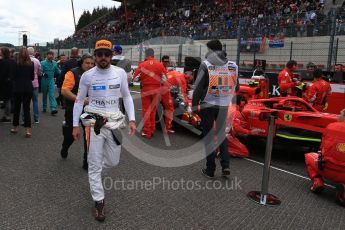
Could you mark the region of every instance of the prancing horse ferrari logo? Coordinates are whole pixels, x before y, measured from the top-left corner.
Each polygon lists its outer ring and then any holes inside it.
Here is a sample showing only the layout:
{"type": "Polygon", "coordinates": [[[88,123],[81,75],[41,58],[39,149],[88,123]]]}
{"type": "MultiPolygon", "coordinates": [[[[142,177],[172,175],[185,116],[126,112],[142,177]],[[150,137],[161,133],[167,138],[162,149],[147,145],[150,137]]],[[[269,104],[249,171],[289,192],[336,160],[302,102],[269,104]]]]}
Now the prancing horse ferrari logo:
{"type": "Polygon", "coordinates": [[[290,114],[284,114],[284,121],[289,121],[289,123],[292,119],[292,115],[290,114]]]}
{"type": "Polygon", "coordinates": [[[339,143],[337,146],[337,150],[340,152],[345,153],[345,143],[339,143]]]}

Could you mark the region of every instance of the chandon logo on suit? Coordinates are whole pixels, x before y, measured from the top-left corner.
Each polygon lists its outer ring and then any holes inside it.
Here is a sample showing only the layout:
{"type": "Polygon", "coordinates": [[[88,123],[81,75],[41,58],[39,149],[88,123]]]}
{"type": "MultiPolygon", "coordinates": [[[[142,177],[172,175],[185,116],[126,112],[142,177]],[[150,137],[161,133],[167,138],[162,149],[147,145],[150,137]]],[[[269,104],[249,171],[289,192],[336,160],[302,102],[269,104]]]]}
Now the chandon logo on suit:
{"type": "Polygon", "coordinates": [[[108,105],[114,105],[118,103],[118,101],[113,99],[97,98],[93,98],[91,101],[91,105],[93,105],[99,108],[104,108],[108,105]]]}

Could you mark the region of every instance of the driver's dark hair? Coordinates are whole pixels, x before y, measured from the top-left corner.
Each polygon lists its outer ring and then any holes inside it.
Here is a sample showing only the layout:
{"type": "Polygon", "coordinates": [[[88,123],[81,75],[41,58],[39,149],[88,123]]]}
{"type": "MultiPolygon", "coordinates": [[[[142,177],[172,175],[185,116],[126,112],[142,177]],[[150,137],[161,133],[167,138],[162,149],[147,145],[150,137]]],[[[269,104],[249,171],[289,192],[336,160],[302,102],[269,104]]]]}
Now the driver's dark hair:
{"type": "Polygon", "coordinates": [[[145,56],[146,58],[150,57],[154,57],[154,50],[151,48],[147,48],[145,51],[145,56]]]}
{"type": "Polygon", "coordinates": [[[168,55],[164,55],[161,60],[162,61],[166,60],[167,58],[169,61],[170,57],[168,55]]]}
{"type": "Polygon", "coordinates": [[[81,68],[81,66],[84,62],[85,60],[89,58],[93,60],[94,60],[94,58],[91,54],[87,53],[85,53],[85,55],[84,53],[80,59],[78,59],[78,66],[80,66],[81,68]]]}
{"type": "Polygon", "coordinates": [[[242,101],[246,102],[244,103],[247,104],[247,100],[244,96],[240,95],[238,95],[232,98],[232,104],[240,105],[242,101]]]}
{"type": "Polygon", "coordinates": [[[0,47],[1,52],[4,59],[9,59],[10,57],[10,51],[8,47],[0,47]]]}
{"type": "Polygon", "coordinates": [[[291,60],[287,62],[286,67],[290,69],[295,65],[297,65],[297,62],[295,60],[291,60]]]}
{"type": "Polygon", "coordinates": [[[318,68],[314,70],[313,75],[314,78],[321,78],[323,75],[323,73],[321,69],[318,68]]]}
{"type": "Polygon", "coordinates": [[[211,40],[206,44],[208,49],[212,50],[213,51],[222,51],[223,47],[221,42],[217,39],[213,40],[211,40]]]}
{"type": "Polygon", "coordinates": [[[311,68],[316,68],[316,66],[313,62],[309,62],[306,66],[308,68],[313,67],[311,68]]]}

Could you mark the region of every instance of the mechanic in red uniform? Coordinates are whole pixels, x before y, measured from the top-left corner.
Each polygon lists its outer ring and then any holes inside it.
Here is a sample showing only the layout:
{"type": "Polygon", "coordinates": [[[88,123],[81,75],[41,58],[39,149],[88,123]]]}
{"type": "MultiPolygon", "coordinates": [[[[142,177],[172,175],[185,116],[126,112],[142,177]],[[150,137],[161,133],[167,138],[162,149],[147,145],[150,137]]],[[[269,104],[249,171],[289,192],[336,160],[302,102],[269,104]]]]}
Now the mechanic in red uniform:
{"type": "Polygon", "coordinates": [[[139,79],[141,82],[141,92],[142,108],[144,123],[143,131],[142,136],[146,138],[151,139],[155,131],[156,125],[155,119],[157,107],[159,103],[160,98],[161,86],[165,78],[166,74],[166,70],[164,66],[158,61],[154,59],[154,51],[151,47],[145,50],[146,61],[140,63],[138,67],[133,76],[134,79],[139,79]]]}
{"type": "MultiPolygon", "coordinates": [[[[170,91],[170,88],[171,86],[168,81],[165,81],[161,88],[161,102],[164,108],[165,112],[165,132],[171,134],[175,132],[172,128],[172,124],[174,108],[172,99],[170,91]]],[[[168,67],[170,63],[170,57],[166,55],[162,57],[162,63],[164,67],[166,72],[168,72],[168,67]]]]}
{"type": "Polygon", "coordinates": [[[167,75],[167,80],[170,86],[175,86],[180,88],[180,92],[184,98],[184,101],[187,102],[187,91],[188,83],[192,78],[192,76],[187,74],[182,73],[175,70],[171,70],[173,71],[169,71],[167,75]]]}
{"type": "Polygon", "coordinates": [[[249,157],[249,152],[246,146],[239,140],[238,136],[256,135],[260,133],[260,129],[250,129],[245,116],[242,112],[247,102],[244,96],[239,95],[233,99],[232,107],[229,109],[228,114],[229,119],[228,122],[232,122],[232,126],[230,131],[227,137],[228,143],[228,151],[231,156],[236,157],[249,157]]]}
{"type": "Polygon", "coordinates": [[[313,74],[314,78],[313,84],[309,86],[306,91],[303,98],[309,103],[316,109],[321,112],[325,111],[327,104],[327,95],[331,94],[331,88],[330,83],[322,79],[323,75],[323,74],[321,69],[316,69],[313,74]]]}
{"type": "Polygon", "coordinates": [[[285,68],[279,73],[278,80],[278,84],[280,88],[280,93],[282,97],[291,96],[295,96],[296,94],[296,92],[295,87],[300,84],[299,81],[298,81],[294,79],[293,70],[294,72],[297,68],[297,62],[293,60],[289,60],[291,61],[288,61],[285,68]]]}
{"type": "Polygon", "coordinates": [[[309,153],[305,155],[306,167],[309,176],[313,183],[311,190],[314,194],[322,191],[324,187],[324,178],[325,178],[339,184],[337,184],[336,188],[337,189],[336,196],[336,202],[345,207],[345,137],[345,108],[340,113],[340,115],[337,122],[332,123],[327,126],[323,135],[321,147],[321,153],[309,153]]]}

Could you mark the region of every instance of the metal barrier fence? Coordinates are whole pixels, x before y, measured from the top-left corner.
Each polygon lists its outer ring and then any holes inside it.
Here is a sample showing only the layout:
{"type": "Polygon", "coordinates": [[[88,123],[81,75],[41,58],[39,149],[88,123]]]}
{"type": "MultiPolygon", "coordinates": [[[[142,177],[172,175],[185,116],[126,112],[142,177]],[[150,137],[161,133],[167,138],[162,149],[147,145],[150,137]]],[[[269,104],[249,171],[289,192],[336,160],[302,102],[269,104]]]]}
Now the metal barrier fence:
{"type": "Polygon", "coordinates": [[[169,55],[174,63],[178,66],[184,66],[184,57],[188,56],[204,58],[207,51],[206,44],[207,40],[212,39],[220,39],[224,45],[224,49],[227,53],[230,59],[236,61],[239,65],[241,69],[248,70],[253,68],[254,59],[262,59],[266,60],[268,69],[275,70],[281,69],[290,60],[296,60],[299,64],[299,68],[305,68],[308,62],[313,62],[320,68],[330,71],[335,64],[345,64],[345,19],[343,24],[337,18],[345,17],[345,12],[338,9],[332,9],[328,15],[318,15],[319,18],[305,19],[307,13],[290,16],[285,16],[278,20],[272,17],[264,18],[258,18],[253,24],[252,19],[244,18],[234,21],[234,25],[230,27],[220,22],[214,22],[210,23],[212,30],[202,25],[193,25],[199,33],[189,35],[190,28],[182,25],[177,29],[175,27],[176,36],[164,36],[166,29],[162,28],[141,29],[135,32],[127,33],[105,35],[102,37],[95,37],[91,35],[86,39],[79,39],[62,44],[60,43],[55,45],[56,54],[63,53],[68,54],[71,47],[80,47],[84,48],[81,52],[91,52],[96,40],[103,38],[109,39],[115,44],[122,44],[124,49],[124,54],[136,64],[143,60],[143,50],[148,47],[154,48],[156,54],[156,58],[159,59],[164,55],[169,55]],[[284,25],[279,24],[282,20],[286,20],[284,25]]]}
{"type": "MultiPolygon", "coordinates": [[[[331,71],[335,64],[345,64],[345,36],[340,36],[336,37],[332,47],[329,36],[306,38],[285,38],[283,47],[275,48],[270,48],[267,41],[266,46],[261,52],[241,52],[238,41],[233,39],[227,40],[221,40],[224,45],[223,48],[226,52],[230,60],[236,61],[242,70],[249,70],[253,69],[253,64],[255,59],[261,59],[266,60],[266,69],[273,70],[281,70],[289,60],[296,60],[300,69],[306,68],[307,63],[312,62],[320,68],[324,70],[331,71]],[[238,56],[239,49],[240,51],[238,56]]],[[[144,59],[144,52],[145,48],[150,47],[154,49],[155,53],[155,58],[160,60],[163,55],[169,55],[173,64],[177,66],[184,66],[184,61],[185,57],[195,57],[203,59],[207,52],[206,41],[195,41],[191,44],[168,44],[162,45],[140,44],[132,46],[123,46],[123,54],[133,62],[133,64],[137,64],[144,59]]],[[[56,54],[64,53],[69,56],[70,49],[55,50],[56,54]]],[[[82,54],[86,52],[92,53],[93,49],[93,48],[80,49],[82,54]]]]}

